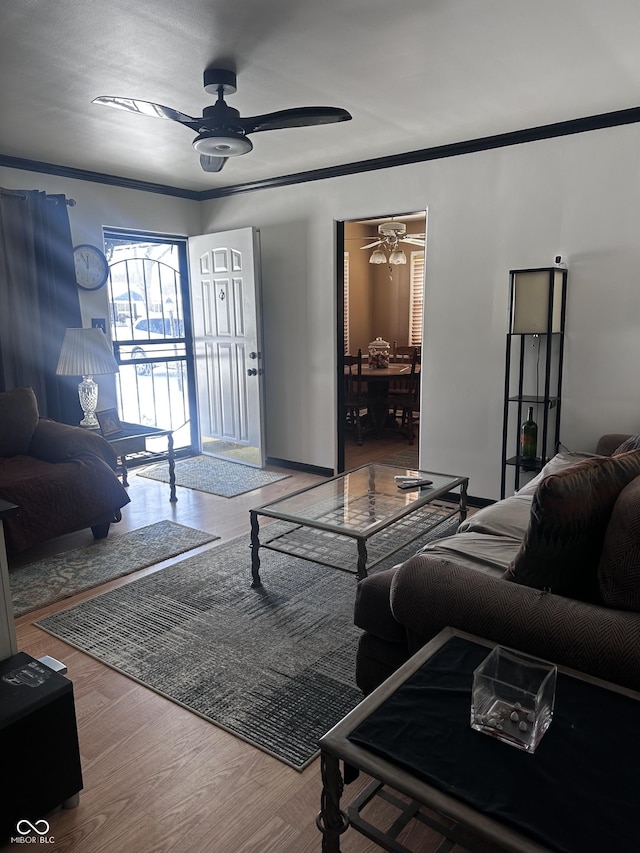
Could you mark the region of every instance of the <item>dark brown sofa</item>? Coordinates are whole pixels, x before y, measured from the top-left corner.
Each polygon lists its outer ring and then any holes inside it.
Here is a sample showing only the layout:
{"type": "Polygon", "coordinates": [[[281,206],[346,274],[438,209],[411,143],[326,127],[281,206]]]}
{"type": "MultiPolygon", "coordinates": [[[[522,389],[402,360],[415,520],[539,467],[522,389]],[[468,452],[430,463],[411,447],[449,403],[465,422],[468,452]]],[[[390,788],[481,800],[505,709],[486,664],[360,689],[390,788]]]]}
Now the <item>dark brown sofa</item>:
{"type": "Polygon", "coordinates": [[[640,456],[638,436],[616,456],[617,447],[630,436],[616,435],[602,437],[595,454],[561,454],[531,484],[512,497],[483,509],[463,523],[456,535],[432,543],[401,565],[372,575],[358,584],[354,622],[363,629],[357,653],[356,679],[364,693],[369,693],[417,650],[447,625],[640,691],[640,476],[633,476],[640,456]],[[598,468],[609,472],[616,458],[626,473],[614,486],[596,478],[583,491],[575,472],[598,468]],[[564,518],[562,526],[548,520],[549,506],[540,498],[562,484],[573,486],[578,481],[576,500],[566,494],[553,511],[564,518]],[[535,587],[530,559],[524,579],[514,577],[528,551],[536,555],[542,571],[539,585],[535,587]],[[581,593],[573,594],[558,578],[559,595],[551,570],[560,571],[571,565],[581,593]],[[547,524],[546,533],[538,535],[543,521],[547,524]]]}
{"type": "Polygon", "coordinates": [[[120,518],[120,511],[130,500],[115,472],[116,456],[110,444],[97,433],[39,417],[35,395],[31,388],[20,388],[0,393],[0,498],[20,506],[19,514],[5,520],[5,536],[8,553],[22,551],[40,542],[84,528],[91,528],[96,539],[107,536],[110,524],[120,518]]]}

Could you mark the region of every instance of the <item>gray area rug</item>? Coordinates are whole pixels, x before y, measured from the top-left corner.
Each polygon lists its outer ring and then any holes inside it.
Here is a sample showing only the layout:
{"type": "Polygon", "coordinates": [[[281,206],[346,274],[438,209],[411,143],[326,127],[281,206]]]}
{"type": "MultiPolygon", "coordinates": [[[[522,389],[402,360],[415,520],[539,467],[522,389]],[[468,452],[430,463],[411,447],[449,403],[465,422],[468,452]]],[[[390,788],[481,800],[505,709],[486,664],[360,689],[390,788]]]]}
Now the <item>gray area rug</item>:
{"type": "MultiPolygon", "coordinates": [[[[41,628],[301,771],[317,755],[317,740],[363,698],[355,683],[355,652],[360,631],[352,624],[356,577],[291,555],[261,549],[262,589],[251,589],[249,536],[214,548],[36,622],[41,628]]],[[[452,518],[380,564],[383,569],[411,556],[426,541],[453,533],[458,521],[452,518]]]]}
{"type": "Polygon", "coordinates": [[[16,617],[72,596],[80,592],[100,585],[108,581],[160,562],[219,538],[220,537],[166,520],[120,535],[112,533],[105,539],[94,540],[91,545],[47,558],[34,563],[10,569],[10,581],[14,613],[16,617]]]}
{"type": "MultiPolygon", "coordinates": [[[[248,492],[290,476],[291,475],[273,472],[208,456],[198,456],[182,460],[178,460],[175,464],[176,485],[225,497],[231,497],[248,492]]],[[[168,463],[164,462],[154,466],[139,470],[137,475],[169,483],[168,463]]]]}

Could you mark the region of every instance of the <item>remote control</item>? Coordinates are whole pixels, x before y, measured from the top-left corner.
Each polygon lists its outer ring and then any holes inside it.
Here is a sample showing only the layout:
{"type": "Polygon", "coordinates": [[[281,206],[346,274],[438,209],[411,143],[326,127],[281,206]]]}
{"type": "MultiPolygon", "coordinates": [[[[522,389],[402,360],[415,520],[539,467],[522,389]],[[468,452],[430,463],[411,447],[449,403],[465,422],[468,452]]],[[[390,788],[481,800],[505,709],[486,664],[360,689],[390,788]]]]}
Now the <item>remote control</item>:
{"type": "Polygon", "coordinates": [[[424,478],[420,479],[415,478],[402,482],[398,482],[398,488],[403,490],[407,490],[425,487],[432,485],[433,481],[429,479],[424,478]]]}

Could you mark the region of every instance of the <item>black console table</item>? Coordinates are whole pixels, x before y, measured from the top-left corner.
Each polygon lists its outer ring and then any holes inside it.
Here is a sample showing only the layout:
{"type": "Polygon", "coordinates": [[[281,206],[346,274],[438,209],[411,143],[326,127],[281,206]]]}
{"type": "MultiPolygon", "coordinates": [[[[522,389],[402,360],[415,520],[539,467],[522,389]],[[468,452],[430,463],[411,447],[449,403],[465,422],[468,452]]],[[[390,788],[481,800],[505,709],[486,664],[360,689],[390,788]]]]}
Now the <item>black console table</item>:
{"type": "Polygon", "coordinates": [[[0,809],[0,844],[17,838],[19,844],[27,839],[39,842],[52,836],[46,816],[59,806],[70,808],[77,805],[83,785],[72,682],[22,651],[0,662],[0,748],[6,773],[5,788],[0,809]]]}
{"type": "Polygon", "coordinates": [[[0,660],[5,658],[17,652],[17,644],[14,623],[14,619],[7,557],[5,545],[4,530],[4,519],[16,514],[20,511],[18,506],[0,498],[0,660]]]}
{"type": "Polygon", "coordinates": [[[128,486],[126,461],[127,463],[127,456],[146,452],[146,445],[147,439],[154,438],[167,437],[167,450],[169,469],[170,502],[177,502],[175,483],[175,463],[173,433],[172,429],[162,429],[155,427],[123,422],[121,431],[105,437],[113,446],[118,457],[118,469],[122,476],[123,486],[128,486]]]}

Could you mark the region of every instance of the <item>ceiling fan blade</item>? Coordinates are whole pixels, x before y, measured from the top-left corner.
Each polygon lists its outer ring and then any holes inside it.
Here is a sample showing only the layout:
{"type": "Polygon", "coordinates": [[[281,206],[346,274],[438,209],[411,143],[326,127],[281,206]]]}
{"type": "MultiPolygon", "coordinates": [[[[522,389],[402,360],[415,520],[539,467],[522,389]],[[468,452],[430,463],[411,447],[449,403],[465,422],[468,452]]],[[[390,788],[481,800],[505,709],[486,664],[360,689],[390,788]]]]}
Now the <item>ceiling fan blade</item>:
{"type": "Polygon", "coordinates": [[[220,172],[229,158],[225,157],[219,157],[200,154],[200,165],[205,172],[220,172]]]}
{"type": "Polygon", "coordinates": [[[359,248],[363,249],[366,249],[381,245],[385,241],[379,240],[361,247],[359,248]]]}
{"type": "Polygon", "coordinates": [[[134,99],[109,96],[101,96],[95,98],[92,103],[106,106],[150,117],[155,117],[169,119],[180,123],[197,130],[202,122],[201,119],[194,118],[172,108],[150,102],[134,99]]]}
{"type": "Polygon", "coordinates": [[[410,237],[400,238],[400,242],[403,242],[418,246],[425,247],[425,238],[410,237]]]}
{"type": "Polygon", "coordinates": [[[344,109],[331,107],[302,107],[273,112],[258,116],[243,118],[239,119],[239,123],[246,133],[250,133],[269,130],[318,125],[350,120],[353,116],[344,109]]]}

